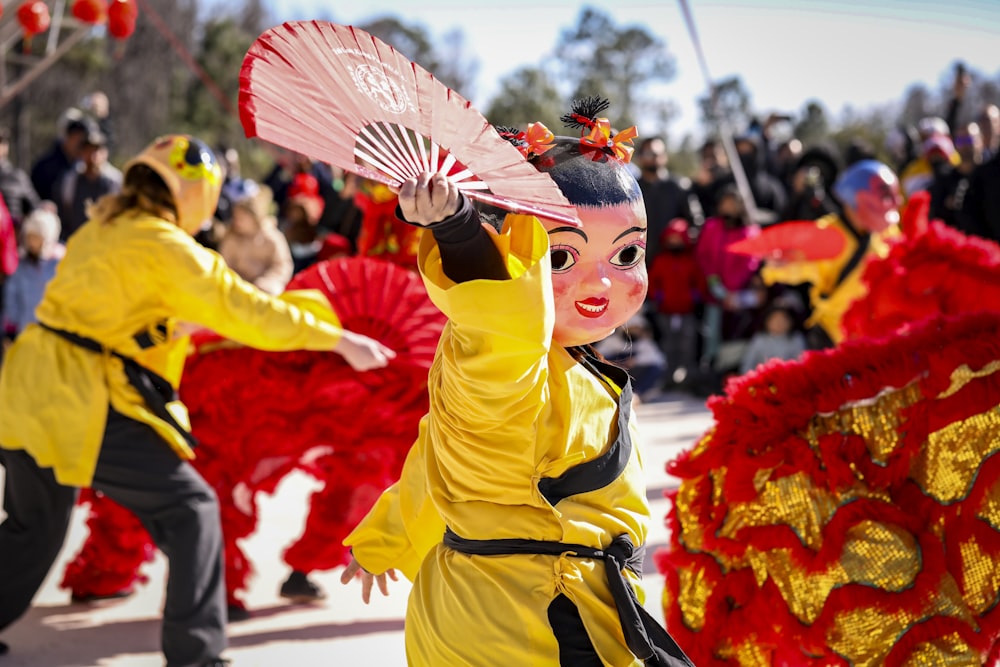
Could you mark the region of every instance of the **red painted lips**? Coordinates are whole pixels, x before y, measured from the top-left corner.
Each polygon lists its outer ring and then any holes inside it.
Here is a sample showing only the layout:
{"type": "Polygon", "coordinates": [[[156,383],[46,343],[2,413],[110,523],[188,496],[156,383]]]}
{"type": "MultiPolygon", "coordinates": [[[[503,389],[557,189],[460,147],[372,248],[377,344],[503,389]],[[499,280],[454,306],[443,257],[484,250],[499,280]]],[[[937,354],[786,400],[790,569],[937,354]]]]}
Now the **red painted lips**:
{"type": "Polygon", "coordinates": [[[585,317],[594,318],[602,316],[608,308],[609,300],[603,297],[594,297],[584,300],[575,302],[574,304],[578,312],[585,317]]]}

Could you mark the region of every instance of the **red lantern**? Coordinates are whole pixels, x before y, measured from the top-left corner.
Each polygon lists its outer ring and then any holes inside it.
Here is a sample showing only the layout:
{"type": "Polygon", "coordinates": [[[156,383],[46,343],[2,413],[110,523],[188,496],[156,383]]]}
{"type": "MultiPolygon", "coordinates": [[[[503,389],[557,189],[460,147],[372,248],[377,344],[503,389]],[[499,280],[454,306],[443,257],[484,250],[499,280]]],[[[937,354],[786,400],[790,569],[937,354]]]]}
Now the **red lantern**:
{"type": "Polygon", "coordinates": [[[138,14],[138,10],[134,0],[112,0],[108,9],[108,30],[112,37],[123,40],[128,38],[134,33],[138,14]]]}
{"type": "Polygon", "coordinates": [[[17,16],[19,22],[25,34],[25,38],[29,38],[33,35],[45,32],[50,26],[51,19],[48,7],[42,0],[31,0],[22,4],[18,9],[17,16]]]}
{"type": "Polygon", "coordinates": [[[31,39],[33,35],[45,32],[50,26],[51,19],[48,7],[42,0],[31,0],[22,4],[17,11],[17,18],[24,32],[24,52],[30,51],[31,39]]]}
{"type": "Polygon", "coordinates": [[[103,23],[107,18],[108,7],[107,0],[75,0],[72,7],[72,15],[77,19],[85,23],[92,24],[96,24],[103,23]]]}
{"type": "Polygon", "coordinates": [[[130,19],[134,22],[138,15],[138,9],[136,0],[111,0],[109,10],[109,16],[115,16],[124,19],[130,19]]]}

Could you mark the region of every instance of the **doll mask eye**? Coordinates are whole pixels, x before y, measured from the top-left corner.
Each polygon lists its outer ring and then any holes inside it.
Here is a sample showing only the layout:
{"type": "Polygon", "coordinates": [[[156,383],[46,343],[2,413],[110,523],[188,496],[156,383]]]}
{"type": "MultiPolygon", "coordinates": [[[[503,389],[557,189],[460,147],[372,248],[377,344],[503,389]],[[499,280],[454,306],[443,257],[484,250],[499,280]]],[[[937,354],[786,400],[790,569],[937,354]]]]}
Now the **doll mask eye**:
{"type": "Polygon", "coordinates": [[[628,268],[634,266],[644,259],[645,253],[645,248],[639,244],[630,244],[621,249],[611,257],[610,262],[615,265],[624,268],[628,268]]]}
{"type": "Polygon", "coordinates": [[[551,270],[555,272],[562,272],[567,270],[576,264],[578,258],[576,253],[569,247],[557,247],[550,249],[551,270]]]}

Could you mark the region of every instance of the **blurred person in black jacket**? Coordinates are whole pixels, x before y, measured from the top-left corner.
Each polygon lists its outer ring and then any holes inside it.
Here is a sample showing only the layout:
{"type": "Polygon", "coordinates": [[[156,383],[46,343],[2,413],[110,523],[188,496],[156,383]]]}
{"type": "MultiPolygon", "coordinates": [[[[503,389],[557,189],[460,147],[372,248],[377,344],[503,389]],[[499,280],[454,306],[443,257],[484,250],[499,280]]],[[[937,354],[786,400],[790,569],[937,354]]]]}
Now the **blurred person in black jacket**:
{"type": "Polygon", "coordinates": [[[959,227],[963,232],[1000,242],[1000,154],[997,155],[975,168],[970,176],[968,189],[965,195],[959,219],[959,227]]]}
{"type": "Polygon", "coordinates": [[[962,159],[956,168],[942,168],[941,173],[936,174],[929,190],[931,200],[929,216],[933,219],[940,219],[950,226],[961,229],[964,202],[970,186],[973,172],[983,161],[983,140],[978,126],[975,122],[959,125],[956,129],[954,139],[954,148],[962,159]]]}
{"type": "Polygon", "coordinates": [[[669,158],[665,140],[660,136],[647,137],[641,141],[635,154],[635,162],[640,171],[638,181],[643,198],[647,215],[647,241],[646,258],[647,268],[651,265],[655,257],[661,250],[661,237],[671,220],[680,218],[697,228],[704,222],[700,204],[691,191],[691,183],[689,179],[672,177],[667,168],[669,158]]]}

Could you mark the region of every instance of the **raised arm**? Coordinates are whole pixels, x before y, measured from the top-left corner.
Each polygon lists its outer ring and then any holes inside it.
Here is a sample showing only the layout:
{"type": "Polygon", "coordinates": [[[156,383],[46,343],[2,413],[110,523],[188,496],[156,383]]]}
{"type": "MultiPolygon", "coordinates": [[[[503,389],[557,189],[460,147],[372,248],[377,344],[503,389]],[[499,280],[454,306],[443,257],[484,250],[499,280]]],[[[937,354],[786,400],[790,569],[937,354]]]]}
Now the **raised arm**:
{"type": "Polygon", "coordinates": [[[457,186],[440,174],[425,173],[417,178],[410,179],[403,184],[399,196],[399,209],[405,222],[429,229],[438,243],[443,271],[448,278],[457,283],[480,279],[502,280],[510,277],[503,260],[488,231],[479,220],[478,214],[467,198],[462,196],[457,186]]]}

